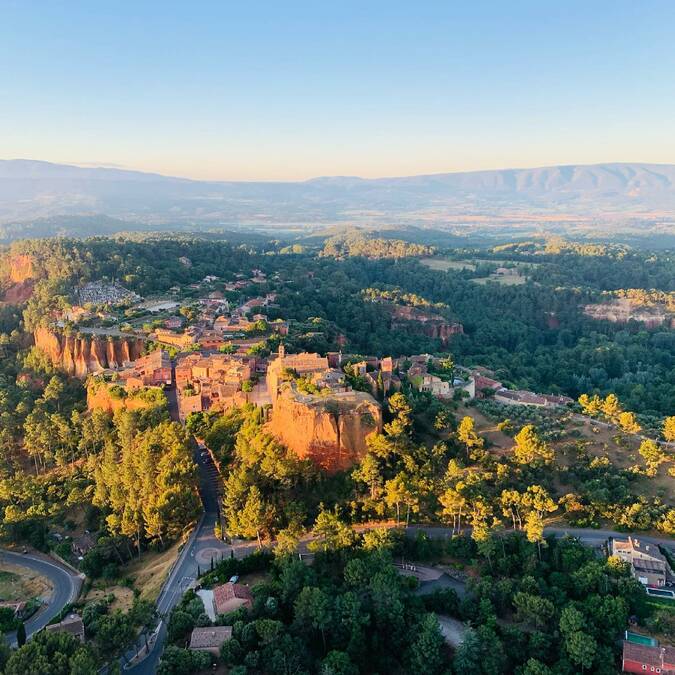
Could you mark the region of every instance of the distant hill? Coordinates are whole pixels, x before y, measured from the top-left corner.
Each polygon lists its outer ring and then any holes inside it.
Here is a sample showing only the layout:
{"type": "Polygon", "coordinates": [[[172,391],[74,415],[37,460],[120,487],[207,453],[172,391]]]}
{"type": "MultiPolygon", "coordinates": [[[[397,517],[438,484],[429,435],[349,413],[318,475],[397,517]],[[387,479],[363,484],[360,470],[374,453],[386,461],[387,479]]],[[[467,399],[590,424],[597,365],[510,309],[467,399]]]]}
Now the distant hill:
{"type": "MultiPolygon", "coordinates": [[[[402,224],[441,227],[519,227],[525,225],[545,230],[613,223],[641,227],[652,226],[669,233],[675,218],[675,166],[630,163],[560,166],[529,169],[511,169],[372,179],[349,177],[324,177],[301,182],[205,182],[113,168],[89,168],[27,160],[0,160],[0,224],[13,223],[9,237],[0,230],[0,239],[17,236],[23,224],[62,216],[105,217],[135,223],[130,229],[180,222],[194,226],[265,226],[284,228],[337,224],[402,224]]],[[[106,233],[114,223],[101,218],[106,233]]]]}

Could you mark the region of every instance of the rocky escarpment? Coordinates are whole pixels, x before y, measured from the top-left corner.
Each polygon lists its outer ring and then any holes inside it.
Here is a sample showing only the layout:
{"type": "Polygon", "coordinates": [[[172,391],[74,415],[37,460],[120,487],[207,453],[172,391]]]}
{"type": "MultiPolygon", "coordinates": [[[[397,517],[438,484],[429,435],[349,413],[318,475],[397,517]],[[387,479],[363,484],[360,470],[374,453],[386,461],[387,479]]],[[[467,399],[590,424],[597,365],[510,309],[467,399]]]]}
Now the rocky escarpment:
{"type": "Polygon", "coordinates": [[[370,434],[382,430],[382,413],[379,405],[371,395],[361,392],[344,392],[325,395],[302,395],[288,387],[275,400],[271,418],[266,429],[301,459],[310,459],[321,468],[331,473],[349,468],[363,457],[367,450],[366,439],[370,434]]]}
{"type": "Polygon", "coordinates": [[[9,270],[8,275],[9,281],[16,284],[20,284],[34,278],[35,274],[32,256],[19,254],[9,256],[8,263],[9,270]]]}
{"type": "Polygon", "coordinates": [[[87,406],[89,410],[101,410],[112,413],[122,409],[131,411],[138,410],[145,410],[157,406],[166,406],[167,402],[166,396],[160,387],[146,387],[129,391],[119,384],[99,381],[92,377],[87,384],[87,406]]]}
{"type": "Polygon", "coordinates": [[[142,340],[133,336],[116,337],[89,335],[65,334],[51,328],[39,327],[34,331],[34,339],[36,347],[46,354],[55,367],[62,369],[71,375],[82,377],[109,368],[117,368],[142,356],[144,344],[142,340]]]}
{"type": "Polygon", "coordinates": [[[451,322],[439,315],[422,311],[414,307],[395,305],[390,308],[392,317],[391,328],[400,329],[438,339],[445,343],[454,335],[463,333],[463,327],[461,323],[451,322]]]}
{"type": "Polygon", "coordinates": [[[9,304],[20,304],[27,301],[30,297],[32,293],[34,284],[34,267],[32,257],[25,255],[12,255],[0,260],[0,269],[5,268],[0,275],[0,304],[3,302],[9,304]]]}

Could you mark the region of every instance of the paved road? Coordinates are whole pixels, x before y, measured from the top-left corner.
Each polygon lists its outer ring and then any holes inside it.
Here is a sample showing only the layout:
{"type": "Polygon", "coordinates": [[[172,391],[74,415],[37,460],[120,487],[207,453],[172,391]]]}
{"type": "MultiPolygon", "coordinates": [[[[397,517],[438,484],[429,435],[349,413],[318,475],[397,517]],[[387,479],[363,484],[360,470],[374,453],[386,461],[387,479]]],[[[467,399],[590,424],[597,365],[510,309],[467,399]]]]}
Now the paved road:
{"type": "MultiPolygon", "coordinates": [[[[198,577],[198,567],[204,570],[209,566],[211,558],[217,559],[231,555],[242,557],[256,549],[255,543],[241,543],[230,547],[213,537],[213,527],[218,517],[218,492],[221,488],[216,468],[209,454],[198,448],[194,456],[200,471],[200,493],[204,508],[204,514],[180,555],[158,598],[157,609],[163,619],[159,626],[157,638],[151,645],[149,655],[137,665],[124,669],[134,675],[152,675],[156,672],[166,641],[166,621],[171,610],[178,602],[183,594],[198,577]]],[[[587,544],[597,546],[610,536],[625,537],[625,533],[601,530],[549,527],[546,532],[562,536],[567,533],[578,537],[587,544]]],[[[461,596],[465,591],[464,584],[444,574],[440,579],[424,585],[424,592],[430,592],[438,588],[453,587],[461,596]]],[[[411,535],[420,530],[432,537],[446,538],[452,535],[452,528],[425,526],[409,526],[406,531],[411,535]]],[[[673,546],[673,540],[648,537],[640,537],[654,543],[673,546]]],[[[169,392],[173,418],[178,417],[175,401],[169,392]]],[[[300,550],[304,550],[309,540],[302,540],[300,550]]],[[[128,659],[133,654],[126,654],[128,659]]]]}
{"type": "Polygon", "coordinates": [[[209,455],[202,456],[202,450],[197,450],[195,458],[200,470],[200,492],[204,508],[204,514],[180,555],[158,598],[157,607],[159,614],[164,617],[156,640],[151,647],[150,654],[139,664],[124,670],[135,675],[151,675],[155,673],[164,648],[166,637],[166,621],[171,610],[178,602],[184,593],[197,577],[198,567],[203,571],[209,567],[211,558],[217,559],[230,555],[231,548],[213,536],[213,528],[218,516],[218,490],[217,471],[209,455]]]}
{"type": "MultiPolygon", "coordinates": [[[[584,543],[591,546],[597,546],[606,541],[610,537],[625,539],[630,533],[601,529],[589,529],[555,526],[545,527],[545,534],[552,534],[556,536],[563,536],[567,534],[578,538],[584,543]]],[[[446,538],[452,536],[452,527],[413,525],[407,528],[407,534],[412,535],[421,530],[433,538],[446,538]]],[[[639,533],[631,535],[646,542],[671,548],[675,548],[675,539],[650,536],[639,533]]],[[[464,528],[464,533],[470,533],[470,528],[464,528]]]]}
{"type": "MultiPolygon", "coordinates": [[[[26,633],[28,637],[45,627],[53,618],[59,614],[66,604],[74,602],[78,595],[82,582],[81,578],[73,574],[66,568],[51,560],[33,555],[16,553],[0,549],[0,563],[4,562],[27,568],[49,579],[53,587],[53,591],[46,607],[40,611],[25,623],[26,633]]],[[[7,637],[13,646],[16,642],[16,633],[11,633],[7,637]]]]}

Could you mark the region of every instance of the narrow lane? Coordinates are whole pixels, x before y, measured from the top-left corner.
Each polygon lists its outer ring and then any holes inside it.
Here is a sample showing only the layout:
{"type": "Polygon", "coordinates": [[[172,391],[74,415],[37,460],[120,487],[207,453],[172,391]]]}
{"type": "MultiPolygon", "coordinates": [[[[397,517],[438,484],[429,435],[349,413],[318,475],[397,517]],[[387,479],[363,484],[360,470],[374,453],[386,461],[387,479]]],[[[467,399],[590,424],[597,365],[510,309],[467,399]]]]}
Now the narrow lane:
{"type": "MultiPolygon", "coordinates": [[[[28,554],[22,554],[0,549],[0,562],[6,562],[10,564],[27,568],[49,579],[53,587],[52,593],[46,607],[41,610],[35,615],[25,622],[26,633],[28,637],[45,627],[53,618],[57,616],[66,605],[75,601],[78,595],[82,583],[82,579],[54,561],[28,554]]],[[[7,637],[12,645],[16,645],[16,633],[10,633],[7,637]]]]}

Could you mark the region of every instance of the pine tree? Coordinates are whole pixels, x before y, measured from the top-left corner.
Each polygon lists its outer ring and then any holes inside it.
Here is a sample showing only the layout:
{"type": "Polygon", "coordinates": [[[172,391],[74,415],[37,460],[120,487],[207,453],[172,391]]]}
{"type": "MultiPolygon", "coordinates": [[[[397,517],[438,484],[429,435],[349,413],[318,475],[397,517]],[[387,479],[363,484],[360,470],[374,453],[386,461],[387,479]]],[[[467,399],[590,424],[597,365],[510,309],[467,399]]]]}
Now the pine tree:
{"type": "Polygon", "coordinates": [[[525,464],[535,467],[551,464],[554,458],[554,453],[550,446],[540,439],[533,424],[528,424],[521,429],[514,439],[516,443],[513,450],[516,462],[520,464],[525,464]]]}
{"type": "Polygon", "coordinates": [[[26,631],[25,626],[23,620],[19,625],[17,629],[17,643],[18,647],[22,647],[26,642],[26,631]]]}

